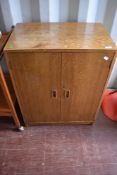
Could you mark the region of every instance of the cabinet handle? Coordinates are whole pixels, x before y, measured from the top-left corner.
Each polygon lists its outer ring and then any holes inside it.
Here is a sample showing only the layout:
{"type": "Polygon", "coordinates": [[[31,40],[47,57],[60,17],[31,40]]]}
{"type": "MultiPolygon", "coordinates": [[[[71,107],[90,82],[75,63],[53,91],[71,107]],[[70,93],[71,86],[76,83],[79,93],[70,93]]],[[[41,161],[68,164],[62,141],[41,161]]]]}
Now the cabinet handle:
{"type": "Polygon", "coordinates": [[[70,94],[70,90],[64,90],[64,94],[65,98],[69,98],[70,94]]]}
{"type": "Polygon", "coordinates": [[[52,97],[56,98],[57,96],[57,91],[56,90],[52,90],[52,97]]]}

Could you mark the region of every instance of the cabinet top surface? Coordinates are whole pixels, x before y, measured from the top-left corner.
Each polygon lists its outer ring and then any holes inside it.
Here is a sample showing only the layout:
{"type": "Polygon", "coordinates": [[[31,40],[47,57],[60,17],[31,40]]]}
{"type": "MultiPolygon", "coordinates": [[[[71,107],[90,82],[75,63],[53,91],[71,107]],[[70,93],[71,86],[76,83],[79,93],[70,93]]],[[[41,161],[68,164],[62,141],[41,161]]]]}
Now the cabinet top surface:
{"type": "Polygon", "coordinates": [[[17,24],[8,41],[6,45],[4,50],[6,51],[35,50],[45,51],[48,50],[54,50],[59,51],[59,50],[63,51],[74,50],[99,50],[117,50],[116,46],[107,32],[102,24],[98,23],[78,23],[73,22],[69,23],[21,23],[17,24]]]}

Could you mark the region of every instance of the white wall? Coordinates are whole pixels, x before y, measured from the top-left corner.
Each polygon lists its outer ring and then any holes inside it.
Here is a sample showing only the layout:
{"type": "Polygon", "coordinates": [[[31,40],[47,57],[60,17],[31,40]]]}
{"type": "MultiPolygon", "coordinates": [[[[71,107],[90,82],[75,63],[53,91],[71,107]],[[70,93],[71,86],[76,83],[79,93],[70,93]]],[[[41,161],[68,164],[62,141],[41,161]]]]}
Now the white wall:
{"type": "MultiPolygon", "coordinates": [[[[117,0],[0,0],[0,30],[4,31],[5,30],[9,31],[12,25],[14,25],[19,22],[39,21],[44,22],[64,22],[68,21],[89,22],[100,22],[104,24],[114,41],[117,43],[117,0]]],[[[117,62],[113,70],[112,75],[109,82],[109,86],[112,87],[117,87],[117,62]]]]}

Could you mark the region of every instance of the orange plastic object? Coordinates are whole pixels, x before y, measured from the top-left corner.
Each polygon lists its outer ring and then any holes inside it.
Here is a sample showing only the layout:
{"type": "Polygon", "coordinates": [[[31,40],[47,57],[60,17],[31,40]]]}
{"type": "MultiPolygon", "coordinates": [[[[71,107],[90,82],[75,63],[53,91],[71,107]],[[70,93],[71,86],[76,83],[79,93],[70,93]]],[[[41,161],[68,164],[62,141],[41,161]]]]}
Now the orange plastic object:
{"type": "Polygon", "coordinates": [[[113,90],[106,90],[103,96],[102,107],[102,109],[105,115],[109,118],[114,121],[117,121],[117,91],[113,90]]]}

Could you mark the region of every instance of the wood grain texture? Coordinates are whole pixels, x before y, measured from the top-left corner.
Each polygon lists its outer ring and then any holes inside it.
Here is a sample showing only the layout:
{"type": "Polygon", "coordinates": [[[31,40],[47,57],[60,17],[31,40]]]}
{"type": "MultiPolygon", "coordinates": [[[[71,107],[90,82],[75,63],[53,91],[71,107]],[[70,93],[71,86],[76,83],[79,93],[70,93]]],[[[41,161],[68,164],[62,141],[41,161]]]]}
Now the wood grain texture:
{"type": "Polygon", "coordinates": [[[102,24],[98,23],[46,23],[26,23],[24,24],[17,24],[5,48],[6,51],[16,51],[23,50],[21,51],[27,50],[29,51],[33,50],[44,51],[59,52],[57,51],[75,52],[78,50],[94,50],[98,49],[103,50],[115,50],[117,49],[114,43],[110,37],[102,24]],[[109,46],[110,48],[107,47],[109,46]]]}
{"type": "Polygon", "coordinates": [[[22,113],[27,124],[50,123],[90,123],[94,122],[96,112],[100,105],[104,88],[110,73],[110,66],[112,68],[115,53],[117,49],[115,45],[103,26],[98,23],[95,24],[91,23],[85,24],[87,23],[28,23],[24,24],[17,24],[16,27],[10,37],[4,51],[5,51],[6,59],[12,80],[22,113]],[[109,59],[105,61],[104,56],[108,57],[109,59]]]}
{"type": "Polygon", "coordinates": [[[8,63],[12,78],[14,87],[16,91],[17,96],[19,100],[20,106],[27,123],[34,123],[34,124],[42,122],[56,122],[61,120],[60,115],[60,75],[61,67],[60,69],[61,64],[60,55],[59,53],[24,53],[9,53],[8,58],[9,59],[8,63]],[[56,97],[52,97],[52,91],[56,91],[56,97]]]}
{"type": "Polygon", "coordinates": [[[95,115],[100,99],[102,95],[103,89],[107,79],[110,67],[114,53],[64,53],[62,55],[62,86],[63,92],[61,106],[61,110],[62,120],[65,121],[77,121],[94,121],[95,119],[95,115]],[[65,97],[65,91],[66,91],[70,89],[70,93],[69,97],[65,97]],[[104,56],[108,56],[109,60],[108,61],[104,60],[104,56]]]}
{"type": "Polygon", "coordinates": [[[103,88],[103,92],[101,97],[100,100],[99,104],[98,105],[95,117],[95,120],[97,116],[100,109],[101,104],[103,99],[103,96],[105,91],[108,87],[108,82],[110,78],[113,68],[114,65],[117,58],[117,52],[114,52],[114,54],[113,59],[111,63],[110,68],[107,79],[106,78],[106,82],[103,88]]]}

